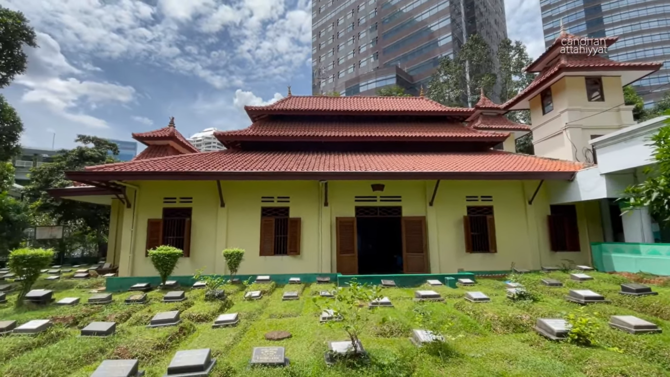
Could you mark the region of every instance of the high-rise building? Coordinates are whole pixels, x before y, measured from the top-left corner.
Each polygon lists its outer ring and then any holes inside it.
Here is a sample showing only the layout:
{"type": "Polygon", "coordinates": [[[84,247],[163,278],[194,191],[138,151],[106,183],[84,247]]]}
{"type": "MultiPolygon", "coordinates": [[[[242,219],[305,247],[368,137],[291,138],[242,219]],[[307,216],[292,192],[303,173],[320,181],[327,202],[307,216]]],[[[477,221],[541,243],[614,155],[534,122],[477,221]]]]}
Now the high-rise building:
{"type": "Polygon", "coordinates": [[[338,92],[342,95],[373,95],[383,86],[398,85],[413,94],[417,94],[422,86],[426,87],[441,58],[458,52],[469,36],[476,33],[481,35],[495,54],[500,41],[507,37],[504,0],[313,0],[312,36],[313,94],[322,94],[338,92]]]}
{"type": "Polygon", "coordinates": [[[19,185],[27,185],[30,181],[30,168],[38,167],[45,163],[53,161],[50,159],[59,152],[59,150],[49,149],[42,149],[25,147],[21,146],[21,154],[15,157],[12,162],[15,169],[15,182],[19,185]]]}
{"type": "Polygon", "coordinates": [[[134,141],[126,141],[110,139],[106,139],[109,141],[117,144],[119,150],[119,154],[114,157],[121,161],[129,161],[133,159],[137,154],[138,144],[134,141]]]}
{"type": "Polygon", "coordinates": [[[634,85],[638,93],[644,98],[646,106],[650,106],[664,95],[670,88],[670,3],[666,0],[540,0],[545,41],[547,47],[556,39],[559,34],[562,23],[565,30],[572,35],[594,37],[619,36],[619,40],[608,51],[608,57],[613,60],[622,62],[645,61],[665,61],[663,68],[651,75],[638,81],[634,85]]]}
{"type": "Polygon", "coordinates": [[[201,152],[205,152],[216,151],[226,149],[218,140],[214,135],[214,133],[219,130],[215,128],[207,128],[191,136],[188,140],[191,144],[201,152]]]}

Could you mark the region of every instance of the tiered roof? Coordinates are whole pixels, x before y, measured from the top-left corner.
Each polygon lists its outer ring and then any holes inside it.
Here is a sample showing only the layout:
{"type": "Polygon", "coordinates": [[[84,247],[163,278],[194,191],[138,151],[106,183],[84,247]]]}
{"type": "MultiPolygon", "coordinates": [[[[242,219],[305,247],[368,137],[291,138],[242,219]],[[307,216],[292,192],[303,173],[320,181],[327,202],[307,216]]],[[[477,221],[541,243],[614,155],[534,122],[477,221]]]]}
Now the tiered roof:
{"type": "Polygon", "coordinates": [[[140,133],[133,133],[132,137],[136,140],[144,144],[148,147],[132,160],[138,160],[184,154],[189,153],[197,153],[200,151],[192,145],[176,128],[173,116],[167,127],[152,131],[140,133]]]}
{"type": "Polygon", "coordinates": [[[473,114],[467,119],[469,127],[475,130],[484,130],[502,132],[507,131],[509,132],[514,131],[529,132],[530,128],[527,124],[517,123],[510,120],[503,115],[507,112],[503,108],[486,97],[483,89],[481,89],[480,99],[475,106],[473,114]]]}

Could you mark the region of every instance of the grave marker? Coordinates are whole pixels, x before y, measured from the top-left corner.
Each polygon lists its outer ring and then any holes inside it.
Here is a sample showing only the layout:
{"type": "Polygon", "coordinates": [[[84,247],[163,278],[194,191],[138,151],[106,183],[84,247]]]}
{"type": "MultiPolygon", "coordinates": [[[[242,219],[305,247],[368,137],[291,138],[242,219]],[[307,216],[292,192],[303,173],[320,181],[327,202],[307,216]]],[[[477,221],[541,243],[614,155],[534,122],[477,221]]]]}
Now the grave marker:
{"type": "Polygon", "coordinates": [[[32,320],[14,329],[13,332],[15,334],[28,335],[32,335],[40,333],[46,330],[51,327],[51,320],[32,320]]]}
{"type": "Polygon", "coordinates": [[[81,330],[81,336],[91,336],[102,337],[109,336],[114,334],[116,329],[116,322],[92,322],[81,330]]]}
{"type": "Polygon", "coordinates": [[[193,284],[192,288],[196,289],[205,288],[206,286],[206,282],[202,281],[198,281],[193,284]]]}
{"type": "Polygon", "coordinates": [[[525,274],[530,272],[530,270],[526,269],[520,269],[514,268],[513,271],[518,274],[525,274]]]}
{"type": "Polygon", "coordinates": [[[457,283],[458,282],[461,285],[466,286],[470,286],[475,285],[475,281],[471,280],[473,279],[465,278],[461,278],[463,279],[458,279],[457,283]]]}
{"type": "Polygon", "coordinates": [[[592,267],[584,265],[579,265],[575,266],[575,269],[581,271],[593,271],[594,269],[592,267]]]}
{"type": "Polygon", "coordinates": [[[163,297],[163,302],[180,302],[186,300],[185,293],[184,291],[173,291],[166,293],[163,297]]]}
{"type": "Polygon", "coordinates": [[[0,293],[0,304],[6,303],[7,302],[6,298],[6,294],[1,292],[0,293]]]}
{"type": "Polygon", "coordinates": [[[330,277],[318,277],[316,278],[317,284],[326,284],[330,283],[331,280],[330,277]]]}
{"type": "Polygon", "coordinates": [[[0,285],[0,292],[10,292],[12,289],[12,285],[8,284],[3,284],[5,285],[0,285]]]}
{"type": "Polygon", "coordinates": [[[381,286],[384,287],[396,287],[396,284],[394,280],[381,279],[381,286]]]}
{"type": "Polygon", "coordinates": [[[522,284],[515,282],[506,282],[506,288],[524,288],[522,284]]]}
{"type": "Polygon", "coordinates": [[[526,292],[524,288],[508,288],[507,291],[507,295],[506,293],[507,298],[514,299],[520,294],[522,294],[526,292]]]}
{"type": "Polygon", "coordinates": [[[586,274],[581,273],[577,273],[575,274],[570,274],[571,279],[577,281],[583,282],[584,281],[592,280],[594,279],[590,276],[586,274]]]}
{"type": "Polygon", "coordinates": [[[79,303],[80,302],[80,298],[67,297],[69,298],[64,298],[56,302],[57,305],[75,305],[79,303]]]}
{"type": "Polygon", "coordinates": [[[60,274],[61,272],[61,270],[59,269],[51,269],[46,272],[49,274],[60,274]]]}
{"type": "Polygon", "coordinates": [[[88,272],[86,273],[77,273],[73,275],[73,278],[78,279],[88,279],[90,276],[88,272]]]}
{"type": "Polygon", "coordinates": [[[562,319],[538,319],[534,328],[534,330],[543,336],[551,340],[561,340],[566,338],[570,330],[571,326],[566,320],[562,319]]]}
{"type": "Polygon", "coordinates": [[[162,312],[158,313],[151,319],[150,323],[147,327],[151,328],[160,327],[173,326],[178,324],[181,322],[180,317],[179,311],[169,311],[167,312],[162,312]]]}
{"type": "Polygon", "coordinates": [[[16,327],[17,322],[14,320],[8,320],[6,321],[0,321],[0,335],[11,333],[16,327]]]}
{"type": "Polygon", "coordinates": [[[289,360],[285,356],[285,351],[284,347],[254,347],[251,361],[251,365],[274,366],[286,366],[289,364],[289,360]]]}
{"type": "Polygon", "coordinates": [[[444,300],[440,295],[440,294],[434,291],[430,290],[418,290],[416,291],[415,292],[415,301],[444,301],[444,300]]]}
{"type": "Polygon", "coordinates": [[[299,299],[299,295],[297,291],[291,291],[289,292],[284,292],[282,298],[283,301],[290,300],[297,300],[299,299]]]}
{"type": "Polygon", "coordinates": [[[199,376],[201,377],[208,376],[211,372],[216,363],[216,359],[211,358],[211,349],[198,349],[196,350],[187,350],[177,351],[175,355],[168,366],[167,373],[164,377],[194,377],[199,376]]]}
{"type": "Polygon", "coordinates": [[[371,308],[378,307],[393,307],[392,303],[388,297],[382,297],[384,298],[376,299],[372,300],[369,304],[370,309],[371,308]]]}
{"type": "Polygon", "coordinates": [[[138,291],[147,292],[151,290],[151,284],[149,283],[138,283],[136,284],[135,284],[129,288],[129,291],[138,291]]]}
{"type": "Polygon", "coordinates": [[[548,272],[560,271],[560,268],[555,266],[543,266],[541,271],[548,272]]]}
{"type": "Polygon", "coordinates": [[[74,272],[77,273],[83,273],[88,274],[89,272],[89,270],[87,269],[78,269],[74,272]]]}
{"type": "Polygon", "coordinates": [[[90,377],[139,377],[144,375],[144,373],[139,371],[139,364],[138,360],[104,360],[93,373],[90,377]]]}
{"type": "Polygon", "coordinates": [[[72,272],[72,269],[70,268],[65,268],[67,269],[62,269],[63,274],[64,273],[68,273],[72,272]]]}
{"type": "Polygon", "coordinates": [[[164,283],[166,284],[160,284],[161,288],[175,288],[179,286],[179,284],[177,281],[173,280],[168,280],[164,283]]]}
{"type": "Polygon", "coordinates": [[[237,325],[239,322],[239,317],[238,313],[230,313],[226,314],[223,314],[219,315],[212,326],[214,328],[233,326],[237,325]]]}
{"type": "Polygon", "coordinates": [[[656,324],[649,322],[637,317],[628,315],[624,315],[622,316],[611,316],[609,324],[611,327],[619,329],[627,332],[631,334],[658,333],[663,332],[656,324]]]}
{"type": "Polygon", "coordinates": [[[607,302],[603,296],[590,290],[570,290],[569,295],[565,297],[568,301],[581,304],[596,303],[603,303],[607,302]]]}
{"type": "Polygon", "coordinates": [[[444,284],[438,280],[432,279],[430,279],[426,281],[427,284],[433,286],[441,286],[444,284]]]}
{"type": "Polygon", "coordinates": [[[146,304],[148,301],[148,297],[146,293],[142,293],[140,294],[136,294],[132,295],[127,298],[123,301],[127,304],[146,304]]]}
{"type": "Polygon", "coordinates": [[[9,279],[14,278],[17,276],[13,273],[6,273],[4,276],[4,278],[9,279]]]}
{"type": "Polygon", "coordinates": [[[54,301],[52,297],[53,291],[49,290],[37,289],[36,290],[32,290],[28,292],[24,298],[24,301],[32,304],[41,305],[45,305],[50,303],[54,301]]]}
{"type": "Polygon", "coordinates": [[[546,278],[544,279],[542,279],[542,284],[546,286],[553,287],[561,287],[564,285],[559,280],[546,278]]]}
{"type": "Polygon", "coordinates": [[[301,278],[297,277],[291,277],[289,280],[289,284],[301,284],[301,278]]]}
{"type": "Polygon", "coordinates": [[[262,298],[262,292],[260,291],[250,291],[245,294],[244,298],[248,300],[257,300],[262,298]]]}
{"type": "Polygon", "coordinates": [[[476,292],[467,292],[465,295],[465,299],[471,302],[475,303],[479,303],[490,302],[490,298],[483,293],[478,291],[476,292]]]}
{"type": "Polygon", "coordinates": [[[63,266],[59,265],[54,265],[50,268],[55,269],[59,269],[63,266]]]}
{"type": "Polygon", "coordinates": [[[255,283],[268,283],[271,281],[270,276],[266,275],[261,275],[263,276],[257,276],[255,283]]]}
{"type": "Polygon", "coordinates": [[[334,311],[335,310],[329,309],[325,309],[321,314],[320,318],[320,322],[323,323],[331,321],[341,321],[342,317],[338,315],[339,316],[335,316],[334,311]]]}
{"type": "Polygon", "coordinates": [[[328,291],[322,291],[319,293],[320,297],[331,298],[335,297],[334,296],[334,294],[332,292],[328,291]]]}
{"type": "MultiPolygon", "coordinates": [[[[41,272],[39,273],[47,273],[48,269],[43,269],[39,271],[41,272]]],[[[0,274],[3,274],[3,271],[0,271],[0,274]]],[[[3,277],[1,276],[0,276],[1,279],[3,277]]]]}
{"type": "Polygon", "coordinates": [[[417,347],[421,347],[424,345],[429,344],[436,341],[443,342],[445,338],[441,335],[434,335],[431,331],[422,329],[414,329],[412,332],[412,336],[410,339],[417,347]]]}
{"type": "Polygon", "coordinates": [[[362,345],[359,340],[356,348],[351,340],[346,341],[334,341],[328,342],[328,350],[325,356],[326,363],[330,365],[334,364],[336,360],[336,356],[343,356],[355,354],[356,355],[363,355],[366,353],[362,345]]]}
{"type": "Polygon", "coordinates": [[[108,274],[104,274],[103,277],[107,278],[110,277],[114,277],[117,275],[114,273],[106,273],[108,274]]]}
{"type": "Polygon", "coordinates": [[[95,294],[88,299],[88,304],[103,305],[105,305],[111,303],[113,299],[111,294],[95,294]]]}
{"type": "Polygon", "coordinates": [[[619,293],[623,295],[635,296],[658,295],[658,292],[653,292],[651,288],[647,286],[642,284],[632,283],[627,283],[625,284],[621,284],[621,290],[619,293]]]}
{"type": "Polygon", "coordinates": [[[44,279],[50,281],[58,280],[60,279],[60,275],[52,275],[47,277],[44,279]]]}

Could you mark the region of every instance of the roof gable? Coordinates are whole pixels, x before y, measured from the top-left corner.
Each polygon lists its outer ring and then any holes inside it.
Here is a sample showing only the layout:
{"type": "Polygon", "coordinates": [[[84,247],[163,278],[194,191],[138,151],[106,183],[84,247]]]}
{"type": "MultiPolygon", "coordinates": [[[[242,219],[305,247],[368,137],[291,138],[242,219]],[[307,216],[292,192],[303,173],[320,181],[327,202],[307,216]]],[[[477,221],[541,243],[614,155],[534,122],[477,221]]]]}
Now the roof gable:
{"type": "Polygon", "coordinates": [[[181,153],[197,153],[200,151],[192,145],[176,128],[174,121],[174,117],[172,117],[168,126],[157,130],[140,133],[132,133],[132,138],[148,146],[155,145],[164,145],[169,144],[181,153]]]}

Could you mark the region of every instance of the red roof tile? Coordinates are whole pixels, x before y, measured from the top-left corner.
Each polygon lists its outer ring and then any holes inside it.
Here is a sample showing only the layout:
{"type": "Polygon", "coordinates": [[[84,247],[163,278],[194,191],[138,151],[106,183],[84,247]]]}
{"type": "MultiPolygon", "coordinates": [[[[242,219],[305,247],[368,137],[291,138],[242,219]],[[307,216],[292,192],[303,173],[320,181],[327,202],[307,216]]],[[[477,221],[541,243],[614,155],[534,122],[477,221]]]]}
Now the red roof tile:
{"type": "MultiPolygon", "coordinates": [[[[307,152],[291,151],[287,152],[226,150],[222,151],[183,155],[88,167],[82,172],[68,172],[69,177],[125,176],[140,176],[144,179],[160,175],[174,177],[182,173],[186,176],[211,175],[222,179],[236,177],[242,179],[246,176],[262,174],[280,179],[288,175],[309,177],[339,173],[348,176],[355,176],[364,173],[395,173],[412,177],[445,174],[471,174],[475,175],[485,173],[514,173],[525,177],[525,173],[573,173],[583,168],[584,164],[499,151],[447,153],[433,152],[418,153],[406,152],[307,152]]],[[[562,179],[572,178],[570,174],[561,174],[562,179]]]]}
{"type": "Polygon", "coordinates": [[[216,132],[215,136],[224,144],[235,141],[252,140],[269,140],[273,141],[286,140],[314,140],[323,141],[330,140],[337,141],[366,140],[377,140],[392,141],[415,140],[442,141],[456,140],[460,141],[475,140],[494,141],[498,139],[504,140],[508,135],[507,133],[497,133],[479,132],[454,122],[373,122],[354,119],[348,122],[341,121],[325,122],[307,122],[264,120],[256,121],[251,127],[241,130],[216,132]]]}
{"type": "Polygon", "coordinates": [[[167,127],[152,131],[140,133],[132,133],[132,137],[146,145],[152,144],[152,141],[172,141],[189,152],[196,153],[200,151],[192,145],[176,128],[174,125],[174,119],[172,119],[167,127]]]}
{"type": "Polygon", "coordinates": [[[138,160],[153,158],[169,156],[182,154],[183,153],[168,145],[150,145],[139,154],[132,159],[133,161],[138,160]]]}
{"type": "Polygon", "coordinates": [[[264,106],[244,106],[252,121],[256,119],[258,115],[267,114],[289,114],[312,113],[335,114],[363,114],[367,113],[374,114],[393,114],[402,113],[408,115],[445,115],[466,116],[474,110],[467,108],[453,108],[444,106],[425,97],[394,97],[390,96],[366,97],[361,96],[345,97],[313,96],[289,96],[270,105],[264,106]]]}
{"type": "Polygon", "coordinates": [[[501,106],[495,103],[485,96],[483,89],[482,88],[479,101],[475,104],[475,109],[499,109],[502,107],[501,106]]]}
{"type": "Polygon", "coordinates": [[[493,116],[489,115],[481,115],[473,122],[469,123],[469,126],[477,130],[484,130],[507,131],[530,131],[530,127],[528,125],[514,122],[510,120],[503,115],[497,115],[493,116]]]}

